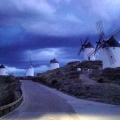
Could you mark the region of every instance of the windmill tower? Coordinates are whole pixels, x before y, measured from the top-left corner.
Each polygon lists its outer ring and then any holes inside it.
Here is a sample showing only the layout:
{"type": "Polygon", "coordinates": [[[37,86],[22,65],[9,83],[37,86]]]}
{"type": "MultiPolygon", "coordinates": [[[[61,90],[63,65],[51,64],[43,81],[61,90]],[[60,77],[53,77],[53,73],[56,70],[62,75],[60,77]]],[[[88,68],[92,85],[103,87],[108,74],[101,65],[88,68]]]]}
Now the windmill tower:
{"type": "Polygon", "coordinates": [[[119,32],[120,34],[120,29],[118,29],[114,31],[113,34],[109,35],[111,36],[106,38],[104,36],[104,40],[102,36],[97,43],[95,50],[94,54],[95,52],[96,54],[96,51],[100,50],[101,60],[102,58],[103,64],[103,68],[112,67],[110,68],[120,67],[120,58],[118,54],[119,52],[120,54],[120,43],[114,38],[119,32]]]}
{"type": "Polygon", "coordinates": [[[33,65],[31,61],[31,59],[29,59],[30,61],[30,67],[26,70],[25,75],[28,76],[34,76],[34,69],[33,65]]]}
{"type": "Polygon", "coordinates": [[[95,50],[94,46],[89,42],[88,41],[88,37],[87,37],[84,42],[84,44],[81,39],[81,47],[78,53],[79,56],[81,52],[84,51],[84,60],[95,60],[95,58],[94,54],[92,54],[95,50]]]}
{"type": "Polygon", "coordinates": [[[112,67],[110,68],[120,67],[120,58],[118,54],[119,52],[120,54],[120,45],[118,41],[113,37],[115,36],[111,36],[107,41],[105,41],[104,45],[103,43],[101,54],[105,57],[102,57],[103,63],[103,68],[112,67]]]}
{"type": "Polygon", "coordinates": [[[51,60],[50,61],[50,70],[54,70],[53,69],[59,68],[59,63],[55,58],[51,60]]]}
{"type": "Polygon", "coordinates": [[[6,69],[4,65],[0,65],[0,75],[6,75],[6,69]]]}
{"type": "Polygon", "coordinates": [[[26,74],[26,76],[34,76],[34,70],[33,66],[29,65],[31,66],[27,69],[26,74]]]}

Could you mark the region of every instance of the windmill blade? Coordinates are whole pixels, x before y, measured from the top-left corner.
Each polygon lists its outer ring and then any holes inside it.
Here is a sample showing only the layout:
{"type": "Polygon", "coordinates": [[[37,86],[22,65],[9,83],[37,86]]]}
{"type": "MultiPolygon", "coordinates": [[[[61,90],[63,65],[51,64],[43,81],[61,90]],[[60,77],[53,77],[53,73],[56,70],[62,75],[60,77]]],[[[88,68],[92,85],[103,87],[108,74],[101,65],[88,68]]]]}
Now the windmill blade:
{"type": "Polygon", "coordinates": [[[29,68],[27,68],[25,72],[25,77],[26,75],[26,74],[29,68]]]}
{"type": "Polygon", "coordinates": [[[31,58],[29,58],[30,65],[33,66],[31,58]]]}
{"type": "Polygon", "coordinates": [[[102,20],[101,20],[97,22],[96,25],[97,31],[99,36],[101,36],[102,31],[104,34],[104,30],[102,20]]]}
{"type": "Polygon", "coordinates": [[[106,47],[105,50],[109,60],[110,64],[114,64],[116,61],[116,60],[113,53],[112,52],[109,47],[106,47]]]}
{"type": "Polygon", "coordinates": [[[6,67],[5,67],[8,72],[6,72],[10,75],[14,75],[13,72],[12,72],[6,67]]]}
{"type": "Polygon", "coordinates": [[[109,40],[105,41],[104,42],[104,43],[100,45],[97,49],[98,50],[104,46],[106,48],[104,48],[110,63],[110,64],[114,64],[116,61],[116,60],[113,53],[112,52],[109,47],[109,40]]]}
{"type": "Polygon", "coordinates": [[[110,64],[114,64],[116,61],[116,60],[113,53],[109,47],[109,42],[111,41],[108,40],[106,41],[105,42],[105,50],[110,63],[110,64]]]}
{"type": "Polygon", "coordinates": [[[79,51],[78,54],[79,56],[80,54],[84,49],[84,47],[82,46],[79,51]]]}
{"type": "Polygon", "coordinates": [[[91,55],[95,55],[96,53],[96,51],[97,53],[99,49],[106,45],[106,41],[103,41],[105,42],[101,44],[97,47],[96,48],[93,52],[94,53],[89,54],[91,55]]]}
{"type": "Polygon", "coordinates": [[[79,51],[78,54],[79,56],[81,52],[81,51],[85,50],[84,49],[82,41],[82,39],[80,39],[81,45],[82,46],[79,51]]]}
{"type": "Polygon", "coordinates": [[[81,47],[82,46],[79,51],[78,54],[79,56],[80,54],[84,49],[85,46],[88,41],[89,37],[85,37],[87,38],[85,39],[84,44],[80,38],[81,43],[81,47]]]}
{"type": "Polygon", "coordinates": [[[109,35],[109,39],[112,35],[113,37],[120,34],[120,27],[116,29],[113,33],[109,35]]]}
{"type": "Polygon", "coordinates": [[[95,55],[98,50],[99,46],[101,46],[102,43],[106,41],[103,40],[104,33],[103,32],[99,38],[98,42],[96,42],[97,44],[95,48],[94,55],[95,55]]]}
{"type": "Polygon", "coordinates": [[[94,56],[98,50],[99,46],[101,46],[101,45],[104,41],[105,36],[104,31],[102,20],[101,20],[97,22],[96,25],[99,37],[98,42],[96,42],[97,44],[95,48],[95,49],[94,56]]]}
{"type": "Polygon", "coordinates": [[[98,32],[99,38],[99,43],[104,37],[105,39],[105,35],[103,25],[102,20],[101,20],[96,23],[96,27],[98,32]]]}
{"type": "Polygon", "coordinates": [[[85,46],[89,39],[89,37],[87,36],[83,45],[85,46]]]}

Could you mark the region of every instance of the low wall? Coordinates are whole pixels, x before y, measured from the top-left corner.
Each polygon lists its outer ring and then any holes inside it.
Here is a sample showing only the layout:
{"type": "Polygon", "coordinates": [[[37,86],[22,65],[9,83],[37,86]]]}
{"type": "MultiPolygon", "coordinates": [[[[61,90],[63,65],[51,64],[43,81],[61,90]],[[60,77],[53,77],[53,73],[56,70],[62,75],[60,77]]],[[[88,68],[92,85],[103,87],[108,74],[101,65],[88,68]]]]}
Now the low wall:
{"type": "Polygon", "coordinates": [[[7,105],[0,107],[0,117],[12,111],[18,107],[21,103],[23,99],[23,98],[22,94],[21,97],[17,100],[7,105]]]}

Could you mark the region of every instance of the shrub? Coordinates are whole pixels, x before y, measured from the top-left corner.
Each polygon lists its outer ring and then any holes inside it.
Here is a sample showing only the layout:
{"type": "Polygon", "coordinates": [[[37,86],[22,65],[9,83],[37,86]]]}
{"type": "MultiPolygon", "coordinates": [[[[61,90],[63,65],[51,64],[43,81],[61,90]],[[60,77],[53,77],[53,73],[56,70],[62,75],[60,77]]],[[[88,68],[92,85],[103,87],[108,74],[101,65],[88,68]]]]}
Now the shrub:
{"type": "Polygon", "coordinates": [[[101,79],[98,79],[98,83],[104,83],[104,79],[103,78],[99,78],[101,79]]]}
{"type": "Polygon", "coordinates": [[[6,76],[4,78],[5,83],[11,83],[15,81],[15,77],[10,75],[6,76]]]}
{"type": "Polygon", "coordinates": [[[52,80],[51,85],[54,85],[59,82],[56,80],[52,80]]]}

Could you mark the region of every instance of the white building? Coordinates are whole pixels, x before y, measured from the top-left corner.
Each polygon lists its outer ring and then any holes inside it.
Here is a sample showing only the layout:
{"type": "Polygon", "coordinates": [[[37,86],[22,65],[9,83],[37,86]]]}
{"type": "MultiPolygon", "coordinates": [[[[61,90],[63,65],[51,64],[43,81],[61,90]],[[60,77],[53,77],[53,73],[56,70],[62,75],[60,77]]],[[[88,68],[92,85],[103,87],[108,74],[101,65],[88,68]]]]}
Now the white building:
{"type": "Polygon", "coordinates": [[[0,66],[0,75],[6,75],[6,70],[5,66],[1,65],[0,66]]]}
{"type": "Polygon", "coordinates": [[[95,58],[94,54],[92,54],[95,50],[94,46],[89,42],[84,46],[84,60],[95,60],[95,58]]]}
{"type": "Polygon", "coordinates": [[[107,39],[107,43],[101,48],[101,55],[100,53],[103,63],[103,69],[109,67],[111,68],[120,67],[120,43],[118,41],[117,42],[113,36],[108,40],[107,39]]]}
{"type": "Polygon", "coordinates": [[[81,71],[81,68],[77,68],[77,71],[81,71]]]}
{"type": "Polygon", "coordinates": [[[30,67],[28,68],[26,72],[26,76],[34,76],[34,69],[30,64],[30,67]]]}
{"type": "Polygon", "coordinates": [[[50,61],[50,70],[54,70],[53,69],[59,68],[59,63],[55,58],[51,60],[50,61]]]}

